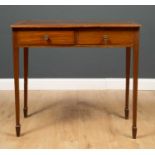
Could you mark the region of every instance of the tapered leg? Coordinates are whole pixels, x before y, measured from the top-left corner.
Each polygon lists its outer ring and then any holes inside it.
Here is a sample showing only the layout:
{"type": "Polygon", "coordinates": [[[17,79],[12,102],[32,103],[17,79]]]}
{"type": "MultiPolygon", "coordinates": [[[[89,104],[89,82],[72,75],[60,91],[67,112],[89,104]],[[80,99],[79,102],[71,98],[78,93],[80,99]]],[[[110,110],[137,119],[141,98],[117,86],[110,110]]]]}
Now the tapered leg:
{"type": "Polygon", "coordinates": [[[28,98],[28,92],[27,94],[28,88],[28,48],[24,48],[24,110],[23,108],[24,115],[25,119],[26,118],[28,114],[28,108],[27,104],[28,98]]]}
{"type": "Polygon", "coordinates": [[[132,131],[132,135],[133,139],[136,139],[137,133],[137,97],[138,91],[137,93],[138,89],[138,58],[139,48],[137,44],[136,44],[133,49],[133,118],[132,131]]]}
{"type": "Polygon", "coordinates": [[[129,115],[129,88],[130,74],[130,65],[131,53],[131,49],[132,48],[128,47],[126,49],[126,87],[125,102],[125,110],[124,108],[125,114],[125,119],[128,119],[129,115]]]}
{"type": "Polygon", "coordinates": [[[19,93],[19,48],[14,45],[13,52],[14,72],[14,76],[15,92],[15,103],[16,119],[16,134],[19,138],[20,134],[20,108],[19,93]]]}

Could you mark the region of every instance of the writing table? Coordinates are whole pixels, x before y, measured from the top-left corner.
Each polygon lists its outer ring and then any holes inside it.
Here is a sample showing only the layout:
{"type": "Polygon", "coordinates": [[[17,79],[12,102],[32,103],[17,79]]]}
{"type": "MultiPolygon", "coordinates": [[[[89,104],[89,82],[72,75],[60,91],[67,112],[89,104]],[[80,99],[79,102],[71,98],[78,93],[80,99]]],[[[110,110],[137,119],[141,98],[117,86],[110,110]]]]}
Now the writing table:
{"type": "Polygon", "coordinates": [[[128,109],[129,101],[129,87],[130,71],[130,67],[131,49],[133,49],[133,89],[132,122],[132,136],[135,140],[137,133],[137,100],[138,78],[138,62],[139,44],[140,24],[133,23],[129,22],[123,23],[117,22],[119,23],[109,23],[101,22],[93,21],[95,22],[85,21],[64,21],[42,20],[31,20],[27,21],[20,21],[16,23],[11,25],[13,37],[13,49],[14,71],[15,93],[15,100],[16,122],[16,135],[20,137],[20,114],[19,91],[19,48],[24,48],[24,110],[23,108],[24,113],[24,117],[28,117],[28,104],[27,106],[28,90],[28,48],[33,47],[63,47],[61,48],[68,47],[92,47],[107,48],[112,47],[114,48],[121,47],[126,49],[126,77],[125,110],[125,118],[128,119],[129,113],[129,107],[128,109]]]}

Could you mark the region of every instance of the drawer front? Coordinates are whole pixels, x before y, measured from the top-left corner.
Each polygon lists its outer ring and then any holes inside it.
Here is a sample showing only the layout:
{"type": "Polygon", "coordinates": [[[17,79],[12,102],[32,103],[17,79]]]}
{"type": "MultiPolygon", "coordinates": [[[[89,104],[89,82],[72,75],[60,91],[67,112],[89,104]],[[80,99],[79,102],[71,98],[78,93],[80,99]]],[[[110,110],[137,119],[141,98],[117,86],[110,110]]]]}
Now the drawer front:
{"type": "Polygon", "coordinates": [[[65,45],[74,44],[74,32],[72,31],[21,31],[20,33],[20,30],[17,34],[18,42],[19,45],[30,45],[34,46],[37,45],[43,46],[58,45],[65,45]]]}
{"type": "Polygon", "coordinates": [[[92,30],[88,31],[80,31],[78,37],[78,44],[85,45],[92,45],[90,44],[95,45],[129,45],[133,43],[134,35],[135,34],[131,31],[122,31],[104,30],[106,31],[95,30],[91,31],[92,30]]]}

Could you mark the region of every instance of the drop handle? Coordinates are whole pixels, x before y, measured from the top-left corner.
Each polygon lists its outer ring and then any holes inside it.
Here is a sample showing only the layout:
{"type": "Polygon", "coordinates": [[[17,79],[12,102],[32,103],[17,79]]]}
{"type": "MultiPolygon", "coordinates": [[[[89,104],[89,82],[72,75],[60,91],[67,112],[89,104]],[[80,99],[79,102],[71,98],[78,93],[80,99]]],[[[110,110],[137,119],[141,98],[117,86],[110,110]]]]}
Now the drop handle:
{"type": "Polygon", "coordinates": [[[49,36],[48,35],[44,35],[43,38],[46,42],[47,41],[49,40],[49,36]]]}
{"type": "Polygon", "coordinates": [[[107,44],[109,39],[109,36],[107,35],[103,35],[103,40],[104,44],[107,44]]]}

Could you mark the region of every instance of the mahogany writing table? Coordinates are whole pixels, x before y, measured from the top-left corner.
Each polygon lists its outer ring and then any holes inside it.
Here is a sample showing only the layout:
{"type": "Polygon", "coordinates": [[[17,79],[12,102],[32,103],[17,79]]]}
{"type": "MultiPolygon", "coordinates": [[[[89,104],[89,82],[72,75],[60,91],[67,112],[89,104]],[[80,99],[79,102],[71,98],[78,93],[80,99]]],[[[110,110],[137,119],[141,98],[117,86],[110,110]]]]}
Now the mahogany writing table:
{"type": "Polygon", "coordinates": [[[11,25],[13,36],[13,48],[14,70],[15,94],[15,99],[16,121],[16,135],[20,137],[20,114],[19,91],[19,48],[24,48],[24,110],[24,117],[27,117],[28,109],[27,102],[28,94],[27,96],[28,86],[28,48],[33,47],[90,47],[95,47],[104,48],[113,47],[113,48],[117,47],[121,47],[126,48],[126,82],[125,105],[125,118],[128,119],[129,111],[128,107],[129,103],[129,89],[130,67],[131,49],[133,49],[133,95],[132,118],[132,136],[135,140],[137,133],[137,100],[138,78],[138,62],[139,44],[140,24],[132,23],[111,23],[83,21],[62,21],[42,20],[44,21],[38,20],[33,20],[29,21],[20,21],[12,25],[11,25]]]}

